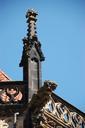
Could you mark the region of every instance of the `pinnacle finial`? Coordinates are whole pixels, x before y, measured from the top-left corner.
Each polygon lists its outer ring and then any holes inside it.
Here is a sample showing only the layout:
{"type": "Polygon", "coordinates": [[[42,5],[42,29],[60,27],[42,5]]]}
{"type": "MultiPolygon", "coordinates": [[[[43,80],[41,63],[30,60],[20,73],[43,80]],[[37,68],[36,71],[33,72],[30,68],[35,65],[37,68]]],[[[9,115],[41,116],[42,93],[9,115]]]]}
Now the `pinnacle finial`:
{"type": "Polygon", "coordinates": [[[29,18],[29,14],[32,14],[36,16],[37,15],[39,14],[33,9],[28,9],[27,13],[26,14],[26,18],[29,18]]]}
{"type": "Polygon", "coordinates": [[[28,26],[28,30],[27,28],[28,34],[27,32],[28,39],[33,39],[33,37],[35,37],[37,32],[36,31],[36,20],[37,22],[36,16],[38,15],[37,12],[36,12],[32,9],[31,9],[27,11],[26,15],[28,26]]]}

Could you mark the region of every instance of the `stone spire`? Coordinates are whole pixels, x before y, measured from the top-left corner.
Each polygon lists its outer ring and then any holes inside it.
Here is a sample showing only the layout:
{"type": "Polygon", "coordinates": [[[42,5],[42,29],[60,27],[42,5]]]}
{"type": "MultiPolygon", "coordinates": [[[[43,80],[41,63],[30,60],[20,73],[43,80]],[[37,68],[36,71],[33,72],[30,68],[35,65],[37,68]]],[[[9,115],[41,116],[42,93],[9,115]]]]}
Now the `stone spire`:
{"type": "Polygon", "coordinates": [[[36,33],[36,21],[37,21],[36,17],[38,14],[32,9],[30,10],[28,10],[26,14],[27,21],[28,25],[28,27],[27,32],[28,30],[27,37],[29,39],[33,39],[34,37],[38,37],[36,35],[37,31],[36,33]]]}
{"type": "Polygon", "coordinates": [[[27,21],[28,25],[27,31],[27,35],[28,36],[24,37],[23,42],[23,50],[21,60],[19,66],[22,67],[23,67],[23,79],[24,81],[28,81],[28,86],[32,86],[28,88],[31,88],[32,91],[33,89],[36,90],[41,86],[41,62],[45,60],[45,58],[41,48],[41,43],[40,43],[36,34],[36,21],[37,21],[36,17],[38,14],[32,9],[30,10],[28,10],[26,14],[27,21]],[[35,75],[35,76],[32,75],[36,74],[35,75]],[[37,82],[35,83],[34,81],[35,81],[37,82]],[[35,89],[36,86],[37,89],[35,89]],[[35,85],[35,87],[33,86],[35,85]],[[35,80],[34,79],[35,77],[35,80]]]}
{"type": "Polygon", "coordinates": [[[31,57],[30,53],[32,52],[30,52],[33,46],[36,47],[36,51],[37,51],[40,57],[40,61],[44,61],[45,58],[41,49],[41,43],[40,43],[36,34],[37,33],[36,30],[36,20],[37,22],[36,16],[38,15],[37,12],[36,12],[32,9],[30,10],[28,10],[26,14],[27,21],[28,25],[27,32],[27,37],[24,37],[23,39],[23,43],[24,47],[23,45],[23,51],[21,61],[19,65],[21,67],[25,65],[27,64],[25,63],[29,60],[26,59],[31,58],[31,57]]]}

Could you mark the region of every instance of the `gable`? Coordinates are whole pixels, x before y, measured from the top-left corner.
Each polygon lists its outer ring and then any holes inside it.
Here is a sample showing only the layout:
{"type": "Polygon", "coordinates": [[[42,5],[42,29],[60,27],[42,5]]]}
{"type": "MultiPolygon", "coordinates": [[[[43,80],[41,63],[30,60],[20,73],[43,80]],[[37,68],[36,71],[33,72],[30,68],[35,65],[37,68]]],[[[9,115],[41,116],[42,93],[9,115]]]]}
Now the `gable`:
{"type": "Polygon", "coordinates": [[[38,52],[37,53],[37,49],[33,46],[30,52],[30,58],[33,60],[40,60],[40,56],[38,52]]]}
{"type": "Polygon", "coordinates": [[[1,69],[0,72],[0,82],[5,81],[11,81],[11,77],[10,79],[1,69]]]}
{"type": "Polygon", "coordinates": [[[32,41],[30,45],[30,48],[28,52],[29,52],[30,57],[33,56],[35,57],[33,58],[36,58],[41,61],[44,61],[45,59],[45,58],[41,49],[41,45],[39,41],[32,41]]]}

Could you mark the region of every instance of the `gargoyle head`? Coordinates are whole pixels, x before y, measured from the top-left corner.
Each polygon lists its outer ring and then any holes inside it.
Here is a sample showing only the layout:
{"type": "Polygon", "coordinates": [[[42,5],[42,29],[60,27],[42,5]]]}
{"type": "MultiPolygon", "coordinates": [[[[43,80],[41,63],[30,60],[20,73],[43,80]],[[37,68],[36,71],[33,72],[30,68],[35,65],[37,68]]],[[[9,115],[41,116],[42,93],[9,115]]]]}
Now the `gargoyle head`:
{"type": "Polygon", "coordinates": [[[49,80],[45,80],[44,83],[44,85],[48,86],[52,91],[54,91],[58,85],[53,81],[49,80]]]}

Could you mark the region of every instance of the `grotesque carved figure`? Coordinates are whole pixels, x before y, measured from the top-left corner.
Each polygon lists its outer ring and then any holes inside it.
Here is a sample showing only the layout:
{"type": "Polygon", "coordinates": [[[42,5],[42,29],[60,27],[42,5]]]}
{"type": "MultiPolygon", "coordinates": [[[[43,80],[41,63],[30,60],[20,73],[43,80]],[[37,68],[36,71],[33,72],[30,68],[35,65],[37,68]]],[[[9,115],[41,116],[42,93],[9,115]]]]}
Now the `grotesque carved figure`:
{"type": "Polygon", "coordinates": [[[48,81],[45,81],[43,86],[38,90],[37,94],[34,94],[29,104],[28,112],[26,113],[26,117],[24,121],[24,127],[28,127],[32,128],[37,127],[41,128],[43,127],[39,126],[40,122],[42,121],[40,120],[43,120],[42,112],[41,112],[46,103],[50,100],[50,95],[51,97],[52,91],[54,91],[56,89],[57,85],[55,82],[47,80],[48,81]],[[29,116],[30,114],[30,118],[29,116]]]}
{"type": "Polygon", "coordinates": [[[39,89],[37,93],[38,94],[34,94],[30,102],[29,108],[30,107],[32,111],[32,113],[34,113],[39,112],[45,105],[49,100],[50,98],[51,93],[52,95],[52,91],[54,91],[56,89],[57,85],[55,82],[48,80],[47,79],[44,83],[44,86],[39,89]]]}

